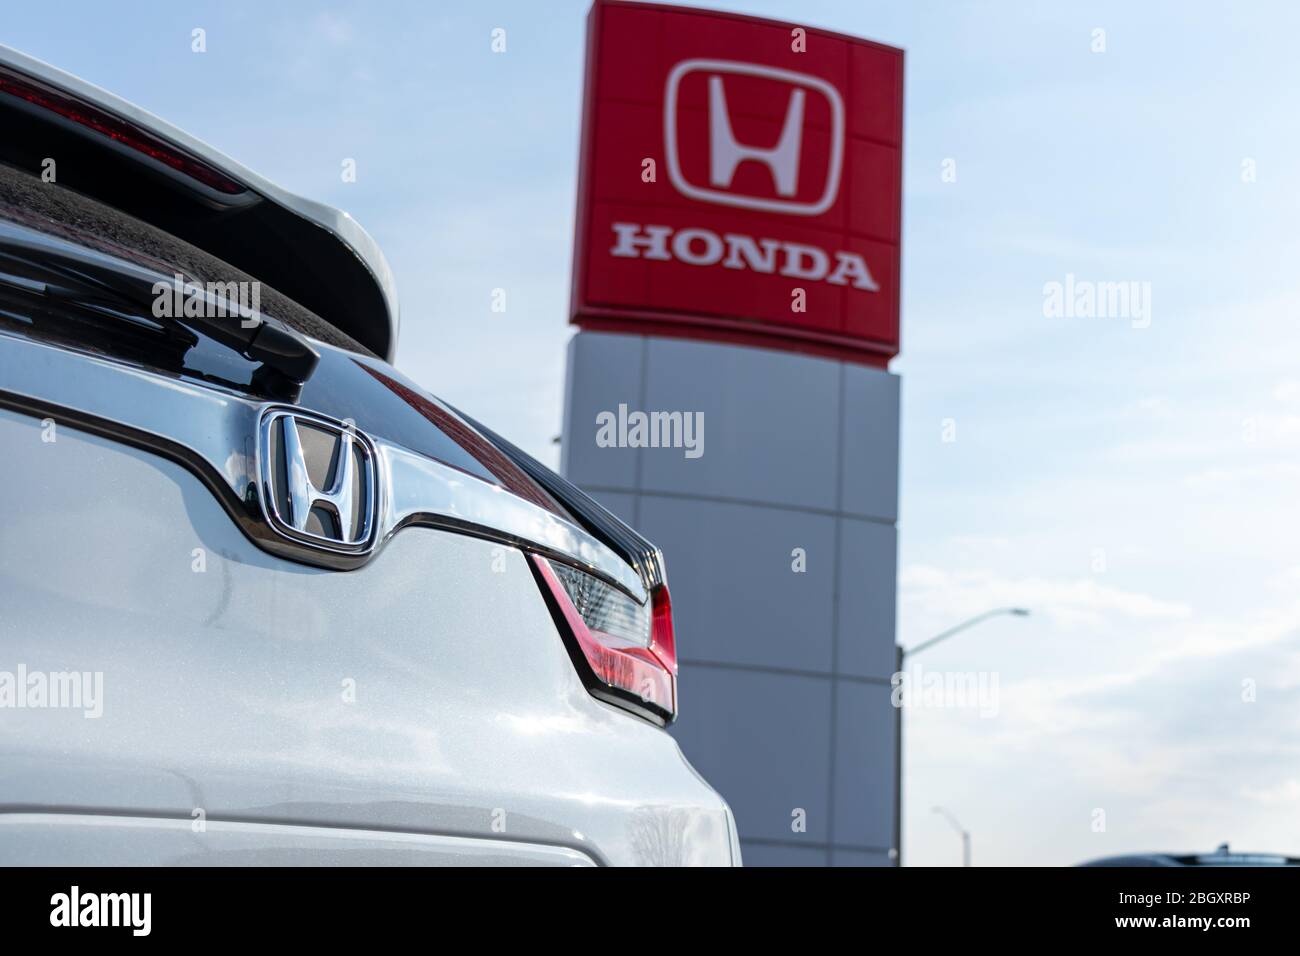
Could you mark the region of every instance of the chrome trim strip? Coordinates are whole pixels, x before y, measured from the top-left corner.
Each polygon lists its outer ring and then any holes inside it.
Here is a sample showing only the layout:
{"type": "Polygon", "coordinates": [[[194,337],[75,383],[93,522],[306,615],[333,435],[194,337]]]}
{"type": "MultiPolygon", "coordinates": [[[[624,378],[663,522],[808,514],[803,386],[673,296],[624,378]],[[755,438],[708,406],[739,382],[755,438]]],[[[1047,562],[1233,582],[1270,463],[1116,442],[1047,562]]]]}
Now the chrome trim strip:
{"type": "Polygon", "coordinates": [[[208,484],[245,533],[263,549],[296,561],[343,570],[365,565],[391,536],[409,525],[424,525],[494,540],[551,557],[599,577],[644,603],[648,595],[638,573],[605,545],[578,526],[502,488],[374,435],[371,439],[378,467],[381,514],[375,548],[369,553],[343,553],[314,549],[282,535],[269,524],[257,468],[260,419],[266,411],[288,407],[308,418],[315,415],[310,409],[253,401],[234,393],[200,385],[7,333],[0,333],[0,406],[68,421],[69,425],[142,447],[186,465],[208,484]]]}
{"type": "Polygon", "coordinates": [[[574,524],[502,488],[391,443],[376,440],[381,461],[381,481],[388,506],[384,520],[384,537],[410,523],[432,525],[493,538],[571,564],[621,588],[639,603],[644,603],[648,595],[637,572],[604,544],[574,524]]]}

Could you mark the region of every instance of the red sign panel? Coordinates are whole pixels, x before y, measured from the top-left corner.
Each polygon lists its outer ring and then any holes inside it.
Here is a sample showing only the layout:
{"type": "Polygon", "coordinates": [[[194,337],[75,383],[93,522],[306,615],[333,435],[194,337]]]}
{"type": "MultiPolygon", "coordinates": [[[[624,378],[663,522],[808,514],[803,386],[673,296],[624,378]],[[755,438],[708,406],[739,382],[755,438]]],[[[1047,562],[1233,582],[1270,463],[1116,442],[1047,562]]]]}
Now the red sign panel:
{"type": "Polygon", "coordinates": [[[696,337],[795,350],[881,365],[898,352],[903,52],[899,49],[793,24],[673,6],[597,0],[590,13],[572,300],[573,321],[586,328],[696,337]]]}

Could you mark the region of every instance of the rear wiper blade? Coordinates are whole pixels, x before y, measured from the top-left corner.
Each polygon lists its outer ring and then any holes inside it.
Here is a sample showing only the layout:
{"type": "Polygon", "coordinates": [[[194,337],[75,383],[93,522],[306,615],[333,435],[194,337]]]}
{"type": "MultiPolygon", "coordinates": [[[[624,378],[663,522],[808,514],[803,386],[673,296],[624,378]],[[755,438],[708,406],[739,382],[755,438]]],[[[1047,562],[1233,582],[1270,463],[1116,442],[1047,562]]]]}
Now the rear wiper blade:
{"type": "Polygon", "coordinates": [[[103,315],[160,333],[165,333],[184,342],[187,348],[197,344],[199,337],[195,332],[184,326],[145,316],[136,297],[123,295],[107,288],[90,288],[34,278],[30,275],[14,271],[15,262],[21,263],[27,273],[34,271],[34,266],[25,260],[19,260],[0,250],[0,287],[24,292],[36,297],[55,300],[99,315],[103,315]]]}
{"type": "Polygon", "coordinates": [[[50,248],[33,249],[27,243],[10,243],[0,237],[0,262],[23,265],[29,272],[56,280],[37,279],[6,271],[0,274],[6,285],[85,307],[141,314],[141,318],[156,324],[178,326],[190,332],[198,332],[262,365],[253,375],[254,384],[275,394],[296,400],[304,383],[310,379],[321,357],[304,335],[269,317],[232,308],[230,304],[213,296],[196,283],[183,288],[200,296],[213,314],[156,317],[153,308],[157,284],[171,281],[147,272],[114,268],[50,248]]]}

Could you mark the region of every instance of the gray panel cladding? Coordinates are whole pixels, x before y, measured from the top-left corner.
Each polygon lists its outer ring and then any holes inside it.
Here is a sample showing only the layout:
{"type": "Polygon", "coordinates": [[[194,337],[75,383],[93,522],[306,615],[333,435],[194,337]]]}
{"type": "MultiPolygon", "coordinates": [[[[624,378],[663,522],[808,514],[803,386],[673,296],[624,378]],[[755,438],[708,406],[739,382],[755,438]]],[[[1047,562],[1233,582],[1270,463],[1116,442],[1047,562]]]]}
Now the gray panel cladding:
{"type": "Polygon", "coordinates": [[[621,403],[637,409],[642,401],[642,370],[645,339],[637,336],[580,333],[570,340],[561,452],[561,469],[565,477],[584,488],[601,487],[631,488],[635,486],[637,449],[598,448],[595,443],[598,415],[618,408],[621,403]]]}
{"type": "Polygon", "coordinates": [[[585,488],[687,495],[838,512],[891,523],[897,520],[899,377],[886,371],[814,357],[712,343],[580,331],[570,342],[561,464],[566,478],[585,488]],[[597,443],[597,415],[617,414],[621,405],[631,411],[699,414],[704,428],[703,454],[689,458],[681,448],[603,447],[597,443]]]}
{"type": "Polygon", "coordinates": [[[675,543],[669,562],[674,571],[671,585],[679,651],[686,667],[694,660],[828,672],[833,663],[834,518],[819,514],[687,498],[647,496],[641,500],[641,528],[655,540],[675,543]],[[798,548],[807,553],[806,571],[793,574],[791,552],[798,548]]]}
{"type": "Polygon", "coordinates": [[[641,488],[647,491],[704,495],[778,505],[833,510],[836,504],[836,475],[840,451],[838,436],[838,363],[827,360],[760,349],[665,339],[648,339],[644,412],[675,411],[700,415],[704,428],[703,454],[696,458],[659,449],[642,450],[641,488]]]}

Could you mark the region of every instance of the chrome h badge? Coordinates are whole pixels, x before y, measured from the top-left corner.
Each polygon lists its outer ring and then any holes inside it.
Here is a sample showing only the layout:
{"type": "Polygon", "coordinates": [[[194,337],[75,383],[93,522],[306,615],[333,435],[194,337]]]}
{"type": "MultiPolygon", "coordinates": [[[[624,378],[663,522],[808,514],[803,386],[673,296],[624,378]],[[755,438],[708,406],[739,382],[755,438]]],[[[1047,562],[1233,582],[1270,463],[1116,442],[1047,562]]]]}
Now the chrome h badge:
{"type": "Polygon", "coordinates": [[[263,411],[260,428],[259,467],[265,513],[272,528],[283,536],[324,550],[363,554],[373,546],[377,522],[378,498],[376,455],[372,442],[352,425],[307,412],[282,408],[269,408],[263,411]]]}

